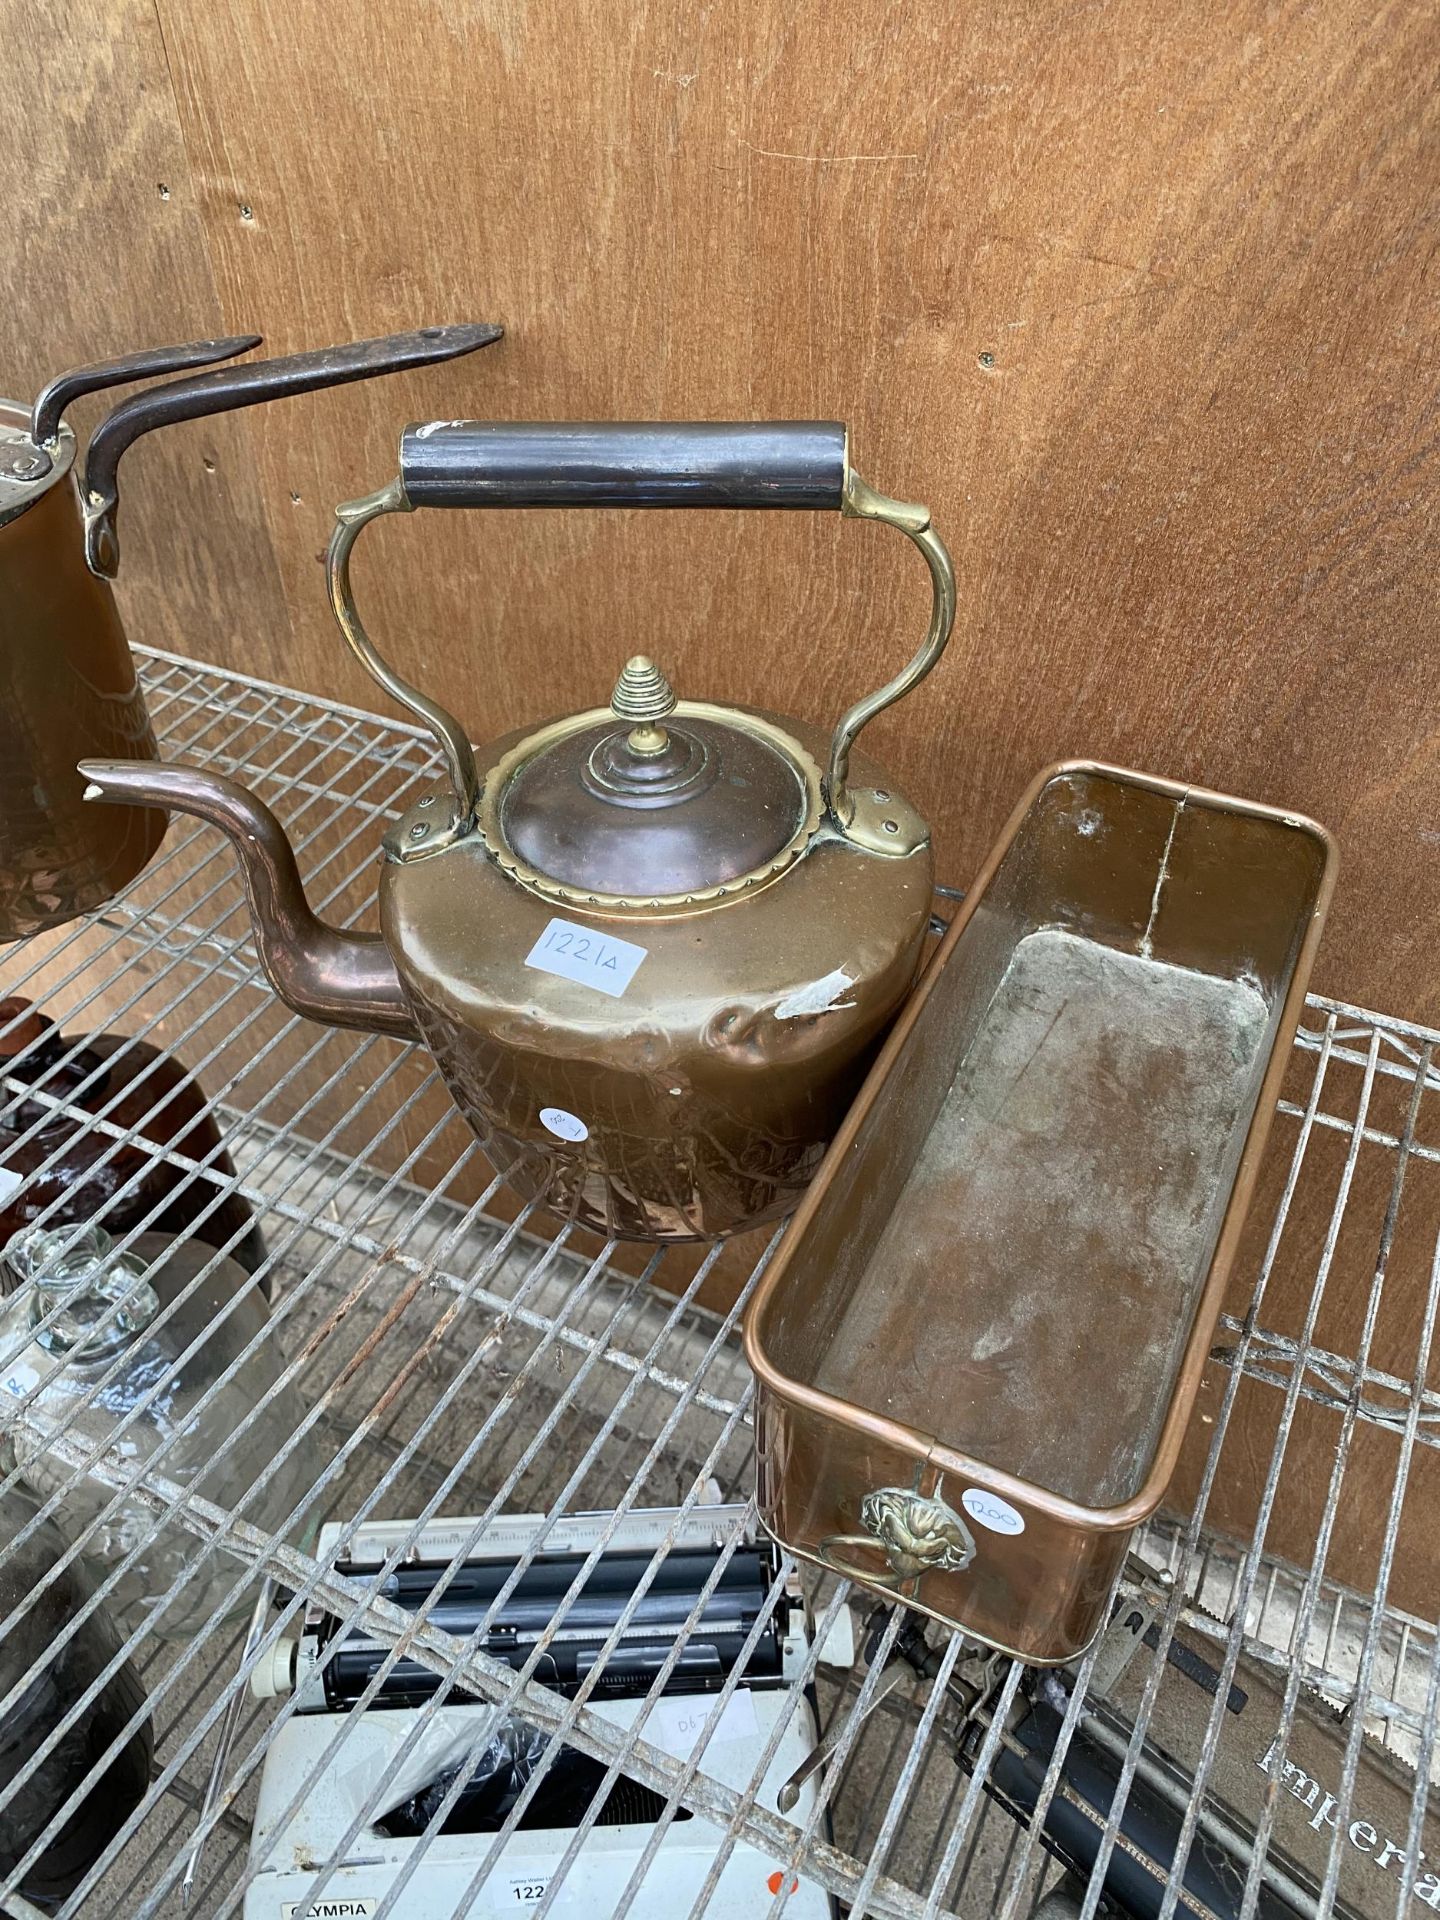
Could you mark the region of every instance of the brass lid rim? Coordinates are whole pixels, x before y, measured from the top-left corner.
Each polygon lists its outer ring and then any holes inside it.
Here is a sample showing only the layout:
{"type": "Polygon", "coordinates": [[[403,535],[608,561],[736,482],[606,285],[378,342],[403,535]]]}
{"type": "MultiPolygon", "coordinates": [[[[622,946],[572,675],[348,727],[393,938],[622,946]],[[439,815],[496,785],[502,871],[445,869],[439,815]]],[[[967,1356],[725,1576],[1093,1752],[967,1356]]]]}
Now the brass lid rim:
{"type": "Polygon", "coordinates": [[[679,701],[667,717],[700,719],[757,735],[790,760],[801,782],[805,804],[797,829],[776,855],[753,869],[711,887],[668,894],[617,894],[600,892],[557,880],[526,863],[508,844],[500,817],[502,797],[514,772],[538,754],[582,729],[616,721],[610,706],[586,710],[538,729],[506,752],[486,773],[477,815],[477,830],[495,863],[520,884],[544,898],[595,911],[677,915],[715,905],[773,881],[803,854],[818,830],[825,812],[819,765],[800,742],[773,721],[743,709],[707,702],[679,701]]]}

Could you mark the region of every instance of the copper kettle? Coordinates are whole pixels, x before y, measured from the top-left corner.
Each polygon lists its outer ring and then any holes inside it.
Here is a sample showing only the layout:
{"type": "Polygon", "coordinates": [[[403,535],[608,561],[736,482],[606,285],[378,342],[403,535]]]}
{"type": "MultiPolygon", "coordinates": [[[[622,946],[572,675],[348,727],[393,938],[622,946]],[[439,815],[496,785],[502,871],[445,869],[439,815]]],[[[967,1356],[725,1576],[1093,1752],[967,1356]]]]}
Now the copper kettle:
{"type": "Polygon", "coordinates": [[[270,810],[236,782],[187,767],[87,762],[87,797],[189,811],[228,832],[243,866],[262,960],[276,992],[296,1011],[325,1022],[423,1039],[497,1168],[555,1213],[614,1238],[684,1239],[725,1235],[790,1210],[807,1182],[916,971],[931,907],[932,859],[928,826],[890,778],[851,750],[864,724],[915,686],[939,659],[954,620],[954,572],[927,510],[878,495],[850,469],[845,428],[837,424],[488,424],[440,422],[406,428],[396,481],[340,510],[327,561],[332,605],[348,642],[375,679],[435,734],[447,774],[386,833],[380,887],[381,937],[337,931],[310,914],[289,844],[270,810]],[[360,530],[378,515],[424,507],[596,506],[830,509],[895,525],[917,545],[930,567],[934,601],[926,640],[901,674],[846,712],[828,743],[816,728],[748,708],[679,700],[653,663],[636,657],[620,673],[610,703],[498,740],[477,754],[454,717],[391,670],[363,629],[350,593],[349,555],[360,530]]]}
{"type": "Polygon", "coordinates": [[[28,406],[0,399],[0,880],[0,941],[16,939],[67,922],[107,901],[145,867],[165,833],[165,814],[140,808],[86,809],[75,762],[93,753],[153,760],[156,743],[109,583],[117,571],[118,463],[138,436],[169,423],[452,358],[500,338],[497,326],[436,328],[228,368],[146,390],[125,400],[106,417],[90,439],[83,486],[77,485],[77,441],[62,415],[81,395],[233,358],[261,344],[256,334],[146,351],[61,374],[28,406]]]}

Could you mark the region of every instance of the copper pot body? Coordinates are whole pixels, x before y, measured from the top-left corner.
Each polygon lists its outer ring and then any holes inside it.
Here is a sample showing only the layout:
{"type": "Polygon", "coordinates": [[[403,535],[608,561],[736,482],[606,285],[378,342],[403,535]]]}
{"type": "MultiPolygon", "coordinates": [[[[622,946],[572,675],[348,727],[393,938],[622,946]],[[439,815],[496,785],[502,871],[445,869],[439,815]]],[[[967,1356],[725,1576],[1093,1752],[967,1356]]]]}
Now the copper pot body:
{"type": "Polygon", "coordinates": [[[1315,823],[1241,800],[1090,762],[1049,769],[1027,793],[892,1032],[763,1278],[746,1326],[746,1352],[757,1377],[758,1501],[764,1524],[790,1550],[1038,1665],[1071,1660],[1099,1631],[1133,1531],[1162,1500],[1188,1424],[1280,1087],[1333,881],[1334,844],[1315,823]]]}
{"type": "MultiPolygon", "coordinates": [[[[87,807],[76,763],[84,757],[153,762],[157,746],[110,584],[87,570],[77,486],[72,470],[74,439],[64,430],[65,469],[32,503],[0,524],[0,888],[0,940],[15,940],[65,923],[104,904],[142,871],[159,846],[167,826],[167,814],[147,806],[87,807]]],[[[29,409],[0,401],[0,423],[24,429],[29,409]]]]}
{"type": "MultiPolygon", "coordinates": [[[[762,1223],[793,1208],[816,1169],[917,969],[932,905],[933,861],[928,837],[904,858],[871,853],[823,829],[796,860],[764,885],[689,911],[620,914],[546,897],[515,878],[476,835],[427,860],[384,864],[380,887],[381,925],[412,1015],[462,1112],[509,1183],[557,1215],[608,1237],[671,1240],[712,1238],[762,1223]],[[526,962],[553,923],[645,950],[630,987],[616,998],[526,962]]],[[[787,720],[785,728],[810,754],[824,752],[824,735],[787,720]]],[[[855,783],[879,785],[879,768],[856,755],[855,783]]],[[[491,767],[520,736],[509,736],[485,750],[491,767]]]]}

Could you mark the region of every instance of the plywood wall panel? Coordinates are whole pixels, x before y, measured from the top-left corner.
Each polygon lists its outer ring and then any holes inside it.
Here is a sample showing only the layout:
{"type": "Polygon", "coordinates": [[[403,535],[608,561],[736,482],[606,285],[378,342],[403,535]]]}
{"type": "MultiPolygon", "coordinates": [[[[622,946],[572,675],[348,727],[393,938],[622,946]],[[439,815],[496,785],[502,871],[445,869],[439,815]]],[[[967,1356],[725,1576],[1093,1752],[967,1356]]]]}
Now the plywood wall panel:
{"type": "MultiPolygon", "coordinates": [[[[1330,987],[1421,1014],[1440,1012],[1434,616],[1421,553],[1432,510],[1434,308],[1424,289],[1434,244],[1437,18],[1413,5],[988,8],[719,2],[703,9],[548,0],[333,10],[254,0],[224,9],[160,0],[195,189],[227,321],[261,313],[286,344],[461,315],[502,318],[511,338],[470,364],[273,410],[253,423],[261,485],[294,630],[293,678],[358,700],[373,696],[331,633],[317,566],[333,501],[386,478],[404,416],[844,415],[864,471],[889,489],[929,501],[959,560],[962,614],[950,658],[923,695],[877,725],[875,741],[935,820],[944,872],[963,881],[1032,770],[1061,753],[1101,754],[1312,810],[1340,831],[1347,871],[1320,978],[1330,987]]],[[[424,515],[371,535],[357,575],[378,634],[482,735],[602,694],[626,652],[651,649],[695,695],[743,695],[821,721],[891,669],[923,618],[923,584],[885,533],[807,519],[424,515]]]]}
{"type": "MultiPolygon", "coordinates": [[[[151,0],[0,0],[0,209],[0,394],[23,402],[59,370],[143,347],[246,329],[224,327],[206,240],[197,212],[159,23],[151,0]]],[[[123,564],[117,590],[127,629],[135,640],[273,671],[291,656],[287,607],[257,484],[255,458],[243,419],[232,417],[180,426],[141,443],[126,456],[121,472],[123,564]]],[[[75,407],[69,416],[84,435],[114,394],[75,407]]]]}

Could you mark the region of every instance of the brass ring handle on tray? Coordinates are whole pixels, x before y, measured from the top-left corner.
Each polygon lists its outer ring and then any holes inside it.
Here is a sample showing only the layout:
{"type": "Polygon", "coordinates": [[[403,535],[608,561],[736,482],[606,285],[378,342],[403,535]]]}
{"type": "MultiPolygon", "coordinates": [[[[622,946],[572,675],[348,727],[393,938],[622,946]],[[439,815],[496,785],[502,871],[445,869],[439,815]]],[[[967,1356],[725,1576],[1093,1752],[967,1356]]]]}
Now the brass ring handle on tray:
{"type": "Polygon", "coordinates": [[[828,1535],[819,1545],[818,1554],[825,1564],[846,1577],[891,1591],[932,1571],[960,1572],[970,1565],[976,1554],[975,1539],[962,1517],[937,1496],[926,1496],[905,1488],[885,1487],[868,1492],[861,1501],[862,1533],[828,1535]],[[890,1573],[876,1573],[838,1555],[834,1549],[862,1547],[883,1551],[890,1573]]]}
{"type": "MultiPolygon", "coordinates": [[[[359,619],[349,578],[350,553],[362,527],[382,514],[434,507],[706,507],[831,510],[896,526],[920,549],[931,575],[933,608],[923,644],[898,676],[848,709],[834,729],[825,792],[830,814],[843,831],[855,830],[855,806],[846,780],[854,741],[871,719],[913,689],[940,660],[954,623],[956,600],[953,565],[925,507],[892,500],[869,486],[849,466],[847,429],[836,422],[718,423],[489,423],[458,421],[411,425],[402,434],[399,473],[384,489],[339,507],[326,561],[331,606],[350,647],[378,684],[426,725],[440,744],[453,791],[452,820],[428,842],[432,851],[472,830],[479,798],[479,779],[469,738],[453,715],[398,675],[379,654],[359,619]]],[[[901,852],[881,834],[873,843],[876,851],[901,852]]]]}

